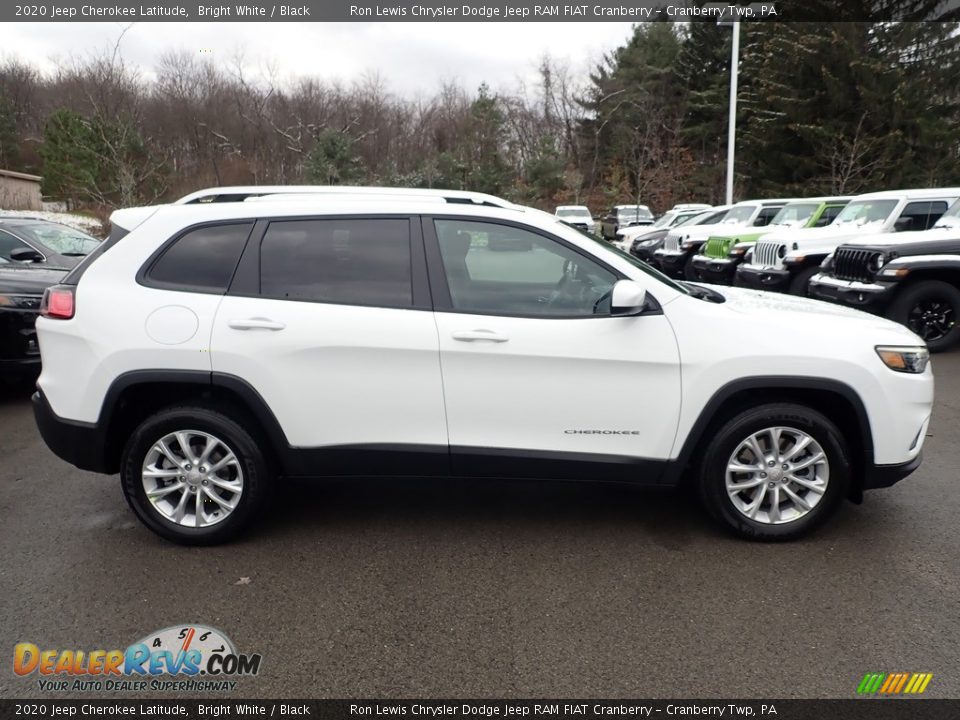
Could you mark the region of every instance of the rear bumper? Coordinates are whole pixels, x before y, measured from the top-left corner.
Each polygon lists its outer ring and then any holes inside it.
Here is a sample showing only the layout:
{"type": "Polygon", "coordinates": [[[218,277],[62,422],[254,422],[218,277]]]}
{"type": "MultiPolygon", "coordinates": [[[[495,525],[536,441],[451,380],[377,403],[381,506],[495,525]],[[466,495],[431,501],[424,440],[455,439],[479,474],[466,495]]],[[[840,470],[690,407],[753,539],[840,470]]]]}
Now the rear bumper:
{"type": "Polygon", "coordinates": [[[714,284],[732,284],[740,259],[726,258],[714,258],[703,255],[694,255],[692,263],[697,273],[704,281],[714,284]]]}
{"type": "Polygon", "coordinates": [[[55,414],[42,392],[38,390],[32,397],[32,401],[35,419],[41,436],[46,444],[57,456],[80,469],[102,473],[111,473],[117,471],[106,466],[106,434],[104,429],[94,424],[63,419],[55,414]]]}
{"type": "Polygon", "coordinates": [[[791,276],[789,270],[773,268],[760,268],[749,265],[740,265],[736,272],[736,278],[743,286],[756,289],[786,292],[789,287],[791,276]]]}
{"type": "Polygon", "coordinates": [[[904,463],[893,465],[873,465],[864,472],[863,490],[886,488],[891,486],[913,473],[920,465],[922,461],[922,451],[914,458],[904,463]]]}
{"type": "Polygon", "coordinates": [[[866,310],[877,311],[887,304],[892,296],[896,284],[872,283],[866,283],[855,281],[842,280],[820,273],[812,277],[809,283],[809,292],[812,297],[866,310]]]}

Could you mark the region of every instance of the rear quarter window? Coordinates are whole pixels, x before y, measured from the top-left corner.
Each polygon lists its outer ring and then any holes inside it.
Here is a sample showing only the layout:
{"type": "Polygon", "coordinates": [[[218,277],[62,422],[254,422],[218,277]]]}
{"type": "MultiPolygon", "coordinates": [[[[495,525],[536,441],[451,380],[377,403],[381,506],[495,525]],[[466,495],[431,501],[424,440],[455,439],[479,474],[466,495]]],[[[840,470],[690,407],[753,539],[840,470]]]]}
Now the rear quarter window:
{"type": "Polygon", "coordinates": [[[224,293],[229,285],[252,228],[252,222],[203,226],[188,230],[163,249],[160,255],[151,262],[143,276],[142,283],[148,286],[189,291],[224,293]]]}

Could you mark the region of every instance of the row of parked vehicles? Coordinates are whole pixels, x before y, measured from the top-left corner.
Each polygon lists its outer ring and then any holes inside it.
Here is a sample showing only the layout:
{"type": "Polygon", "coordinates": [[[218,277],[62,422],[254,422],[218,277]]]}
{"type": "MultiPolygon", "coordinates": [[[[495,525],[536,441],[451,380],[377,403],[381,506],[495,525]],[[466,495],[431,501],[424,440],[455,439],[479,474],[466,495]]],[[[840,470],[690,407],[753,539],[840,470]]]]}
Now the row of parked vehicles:
{"type": "Polygon", "coordinates": [[[887,191],[856,196],[752,200],[697,211],[671,210],[649,226],[636,225],[617,230],[613,242],[621,249],[649,263],[671,277],[719,285],[734,285],[811,297],[880,314],[900,322],[924,339],[932,352],[943,351],[960,341],[957,319],[960,304],[960,187],[887,191]]]}

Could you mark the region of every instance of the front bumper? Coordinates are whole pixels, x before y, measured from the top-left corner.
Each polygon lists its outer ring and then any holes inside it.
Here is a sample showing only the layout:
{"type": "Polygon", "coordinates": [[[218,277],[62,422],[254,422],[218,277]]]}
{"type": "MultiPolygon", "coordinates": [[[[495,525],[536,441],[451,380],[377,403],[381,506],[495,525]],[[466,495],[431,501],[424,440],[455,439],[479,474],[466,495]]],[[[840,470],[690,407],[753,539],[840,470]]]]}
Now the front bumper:
{"type": "Polygon", "coordinates": [[[732,284],[737,266],[741,263],[741,258],[714,258],[698,254],[693,257],[693,266],[699,277],[705,282],[713,284],[732,284]]]}
{"type": "Polygon", "coordinates": [[[878,311],[890,301],[896,283],[865,283],[857,281],[842,280],[822,273],[813,276],[809,282],[809,292],[812,297],[871,311],[878,311]]]}
{"type": "Polygon", "coordinates": [[[42,438],[47,445],[58,457],[83,470],[102,473],[115,473],[118,468],[109,468],[106,459],[106,430],[97,424],[69,420],[59,417],[52,409],[42,391],[38,390],[32,397],[32,401],[35,419],[42,438]]]}
{"type": "Polygon", "coordinates": [[[914,458],[906,462],[893,465],[873,465],[867,468],[864,474],[863,485],[863,490],[886,488],[891,486],[913,473],[920,465],[922,461],[922,451],[914,458]]]}
{"type": "Polygon", "coordinates": [[[687,261],[691,255],[692,251],[682,249],[676,250],[666,250],[662,248],[655,251],[654,258],[661,270],[667,274],[674,277],[683,277],[687,261]]]}
{"type": "Polygon", "coordinates": [[[791,279],[791,274],[789,270],[776,268],[761,268],[756,266],[740,264],[736,271],[736,278],[743,286],[755,289],[785,292],[789,287],[791,279]]]}

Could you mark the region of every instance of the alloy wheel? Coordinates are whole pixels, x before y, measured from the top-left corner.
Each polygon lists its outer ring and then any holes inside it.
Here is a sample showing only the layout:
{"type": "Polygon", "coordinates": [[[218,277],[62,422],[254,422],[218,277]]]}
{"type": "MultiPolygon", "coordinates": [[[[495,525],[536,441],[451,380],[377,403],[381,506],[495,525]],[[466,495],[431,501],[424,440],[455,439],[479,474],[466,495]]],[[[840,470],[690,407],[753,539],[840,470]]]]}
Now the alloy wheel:
{"type": "Polygon", "coordinates": [[[829,481],[829,462],[821,445],[810,435],[795,428],[778,426],[760,430],[741,441],[731,455],[727,465],[725,484],[728,496],[735,509],[749,519],[762,524],[781,524],[798,520],[812,511],[823,498],[829,481]]]}
{"type": "Polygon", "coordinates": [[[244,477],[239,460],[233,450],[220,438],[205,432],[193,430],[180,430],[165,435],[152,445],[145,457],[141,472],[143,489],[153,508],[168,521],[187,527],[203,528],[222,522],[236,509],[243,491],[244,477]]]}

